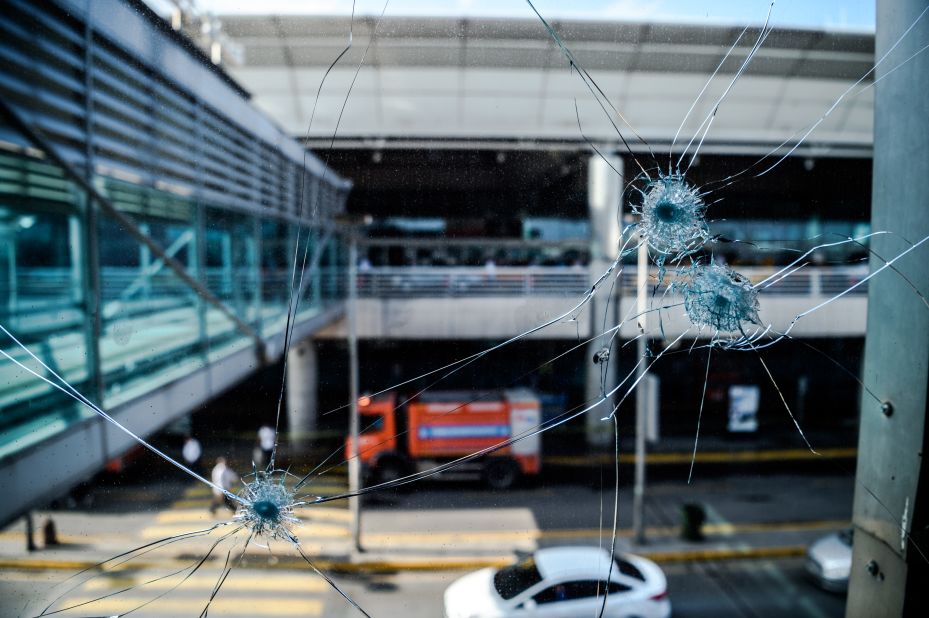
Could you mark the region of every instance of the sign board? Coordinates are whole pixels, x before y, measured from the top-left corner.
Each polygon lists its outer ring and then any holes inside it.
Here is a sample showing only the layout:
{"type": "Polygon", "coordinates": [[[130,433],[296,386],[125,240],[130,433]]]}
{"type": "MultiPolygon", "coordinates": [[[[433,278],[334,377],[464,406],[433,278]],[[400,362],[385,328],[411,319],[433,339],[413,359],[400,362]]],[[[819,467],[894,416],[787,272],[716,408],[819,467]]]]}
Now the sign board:
{"type": "Polygon", "coordinates": [[[754,432],[758,430],[758,420],[757,415],[760,398],[760,388],[755,385],[731,385],[729,389],[728,432],[754,432]]]}
{"type": "Polygon", "coordinates": [[[646,404],[646,439],[651,443],[659,442],[660,436],[660,378],[651,374],[647,374],[644,381],[644,388],[646,404]]]}

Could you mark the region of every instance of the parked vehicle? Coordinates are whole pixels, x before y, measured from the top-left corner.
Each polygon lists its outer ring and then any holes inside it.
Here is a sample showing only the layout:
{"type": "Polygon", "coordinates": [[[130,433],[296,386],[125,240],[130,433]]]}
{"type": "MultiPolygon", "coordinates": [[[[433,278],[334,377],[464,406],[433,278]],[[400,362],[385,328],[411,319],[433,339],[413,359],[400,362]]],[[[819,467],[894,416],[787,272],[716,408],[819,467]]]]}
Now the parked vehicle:
{"type": "Polygon", "coordinates": [[[453,582],[446,590],[444,600],[446,618],[563,618],[581,616],[597,616],[606,596],[603,616],[610,618],[667,618],[671,613],[671,604],[667,594],[666,576],[654,562],[634,555],[623,555],[613,559],[607,550],[596,547],[558,547],[541,549],[502,569],[487,568],[469,574],[453,582]]]}
{"type": "MultiPolygon", "coordinates": [[[[511,488],[521,477],[539,474],[541,466],[540,436],[532,433],[541,423],[540,401],[534,393],[526,389],[513,389],[499,392],[427,392],[408,402],[393,392],[373,398],[362,397],[358,404],[362,431],[359,437],[359,455],[366,478],[374,482],[384,482],[397,479],[417,471],[429,469],[486,450],[486,456],[457,464],[449,470],[449,475],[478,474],[494,489],[511,488]],[[519,441],[499,449],[494,448],[512,437],[523,436],[519,441]]],[[[346,453],[350,452],[350,437],[346,442],[346,453]]]]}
{"type": "Polygon", "coordinates": [[[806,569],[808,573],[818,585],[827,590],[835,592],[847,591],[852,559],[853,530],[849,528],[823,537],[811,544],[807,551],[806,564],[806,569]]]}

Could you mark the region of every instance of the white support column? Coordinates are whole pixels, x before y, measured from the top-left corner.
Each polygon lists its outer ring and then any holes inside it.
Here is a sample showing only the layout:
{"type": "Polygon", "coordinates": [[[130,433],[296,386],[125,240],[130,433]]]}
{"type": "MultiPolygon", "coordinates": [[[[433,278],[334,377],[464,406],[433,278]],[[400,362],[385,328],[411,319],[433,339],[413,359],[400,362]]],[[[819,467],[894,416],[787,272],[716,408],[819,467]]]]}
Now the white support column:
{"type": "Polygon", "coordinates": [[[317,351],[313,341],[309,339],[296,344],[288,351],[287,368],[287,409],[290,445],[296,450],[310,446],[317,425],[318,402],[317,398],[318,368],[317,351]]]}
{"type": "MultiPolygon", "coordinates": [[[[588,200],[591,228],[591,251],[590,270],[591,282],[596,281],[609,267],[618,255],[621,238],[622,192],[623,182],[623,161],[618,155],[612,154],[604,158],[598,155],[592,156],[588,163],[588,200]]],[[[588,346],[586,380],[586,400],[595,400],[613,388],[616,383],[618,356],[618,345],[612,345],[612,356],[607,364],[593,362],[594,357],[605,347],[610,346],[610,336],[606,335],[592,341],[588,346]]],[[[620,291],[618,280],[614,288],[612,280],[604,280],[590,304],[591,334],[595,335],[616,325],[619,312],[620,291]]],[[[601,421],[612,409],[608,401],[587,414],[586,425],[587,442],[591,446],[607,446],[613,442],[612,424],[601,421]]]]}

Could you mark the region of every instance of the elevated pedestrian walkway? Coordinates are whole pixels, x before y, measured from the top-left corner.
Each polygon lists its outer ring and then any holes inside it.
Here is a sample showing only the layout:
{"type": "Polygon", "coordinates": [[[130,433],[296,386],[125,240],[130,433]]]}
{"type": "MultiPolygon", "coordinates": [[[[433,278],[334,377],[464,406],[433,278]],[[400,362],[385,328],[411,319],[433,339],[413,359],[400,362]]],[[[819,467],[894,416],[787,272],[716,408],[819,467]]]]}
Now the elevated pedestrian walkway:
{"type": "Polygon", "coordinates": [[[251,106],[247,92],[141,2],[64,0],[39,3],[11,0],[0,15],[0,327],[0,486],[0,522],[6,522],[86,479],[138,442],[76,400],[85,397],[142,438],[185,415],[282,354],[289,313],[295,341],[309,336],[341,316],[346,253],[335,218],[343,212],[350,185],[251,106]],[[292,281],[291,272],[295,254],[306,255],[305,269],[292,281]]]}

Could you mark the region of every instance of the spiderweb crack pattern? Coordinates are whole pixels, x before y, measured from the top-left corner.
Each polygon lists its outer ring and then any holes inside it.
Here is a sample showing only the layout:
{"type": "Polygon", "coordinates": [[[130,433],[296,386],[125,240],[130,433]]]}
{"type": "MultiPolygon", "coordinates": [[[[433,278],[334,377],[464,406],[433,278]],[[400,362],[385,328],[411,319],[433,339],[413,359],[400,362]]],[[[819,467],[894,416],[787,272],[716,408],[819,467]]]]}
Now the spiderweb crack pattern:
{"type": "Polygon", "coordinates": [[[698,189],[687,182],[682,174],[659,174],[658,178],[649,180],[643,189],[636,189],[642,196],[642,202],[633,206],[632,212],[639,216],[638,232],[648,245],[650,256],[663,271],[665,261],[678,261],[696,252],[706,243],[710,236],[705,214],[706,205],[698,189]]]}
{"type": "Polygon", "coordinates": [[[689,319],[696,326],[709,327],[724,333],[742,331],[743,324],[750,323],[760,326],[758,292],[747,278],[726,266],[717,264],[694,266],[690,271],[688,277],[680,287],[684,298],[684,308],[689,319]]]}
{"type": "Polygon", "coordinates": [[[298,540],[291,530],[292,526],[299,524],[300,520],[294,515],[294,510],[297,505],[294,501],[294,492],[286,486],[287,473],[282,470],[257,470],[253,476],[254,480],[246,484],[238,495],[243,500],[236,513],[234,520],[246,526],[258,537],[286,540],[297,545],[298,540]]]}

